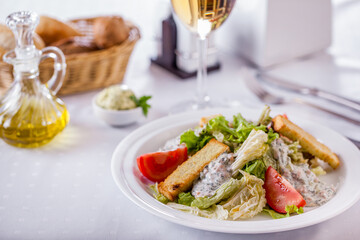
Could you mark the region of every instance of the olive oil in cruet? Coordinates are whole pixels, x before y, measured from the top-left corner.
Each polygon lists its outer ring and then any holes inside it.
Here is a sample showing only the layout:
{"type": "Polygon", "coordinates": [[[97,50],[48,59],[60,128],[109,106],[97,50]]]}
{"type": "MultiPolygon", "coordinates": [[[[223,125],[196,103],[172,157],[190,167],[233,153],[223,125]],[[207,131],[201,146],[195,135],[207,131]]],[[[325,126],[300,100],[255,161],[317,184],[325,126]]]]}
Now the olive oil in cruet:
{"type": "Polygon", "coordinates": [[[55,95],[60,88],[65,74],[66,67],[64,54],[58,48],[52,47],[47,47],[41,50],[36,49],[33,43],[33,33],[39,21],[38,15],[32,12],[23,11],[13,13],[7,17],[6,23],[14,33],[16,41],[16,48],[4,55],[4,61],[13,65],[13,69],[14,81],[8,90],[0,99],[0,137],[7,143],[19,147],[24,147],[28,148],[37,147],[46,144],[65,128],[69,120],[69,114],[63,101],[55,95]],[[54,73],[51,79],[45,84],[41,83],[39,79],[39,62],[47,58],[53,58],[54,62],[54,73]]]}

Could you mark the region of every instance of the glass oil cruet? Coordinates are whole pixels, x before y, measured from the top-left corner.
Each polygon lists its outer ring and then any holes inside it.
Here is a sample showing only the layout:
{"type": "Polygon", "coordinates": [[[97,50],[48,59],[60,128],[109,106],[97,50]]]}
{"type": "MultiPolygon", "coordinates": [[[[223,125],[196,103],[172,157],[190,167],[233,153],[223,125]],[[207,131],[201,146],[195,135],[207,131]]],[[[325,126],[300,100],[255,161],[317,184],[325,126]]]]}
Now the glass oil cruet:
{"type": "Polygon", "coordinates": [[[69,115],[65,105],[56,95],[62,84],[66,69],[65,58],[62,52],[58,48],[52,47],[47,47],[41,50],[36,49],[33,40],[33,34],[39,21],[38,15],[32,12],[24,11],[13,13],[7,17],[6,23],[14,33],[16,42],[16,48],[5,54],[3,58],[5,62],[13,65],[13,72],[14,80],[11,86],[0,100],[0,137],[7,143],[19,147],[24,147],[28,148],[37,147],[46,144],[65,128],[69,120],[69,115]],[[45,84],[41,83],[39,77],[39,63],[43,60],[51,57],[54,61],[54,73],[50,80],[45,84]]]}

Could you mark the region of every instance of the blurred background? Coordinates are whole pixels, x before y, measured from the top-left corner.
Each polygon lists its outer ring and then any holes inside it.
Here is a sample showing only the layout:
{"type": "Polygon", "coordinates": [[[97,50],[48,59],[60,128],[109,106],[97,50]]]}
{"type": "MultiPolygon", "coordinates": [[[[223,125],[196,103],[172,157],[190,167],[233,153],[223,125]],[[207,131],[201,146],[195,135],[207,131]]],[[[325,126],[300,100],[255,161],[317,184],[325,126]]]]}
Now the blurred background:
{"type": "MultiPolygon", "coordinates": [[[[100,1],[90,0],[55,0],[51,1],[41,0],[17,0],[7,1],[1,0],[0,21],[4,22],[6,17],[11,13],[21,9],[34,11],[41,15],[46,15],[58,18],[61,20],[66,20],[76,18],[90,17],[102,15],[121,15],[125,18],[133,22],[139,26],[142,34],[142,38],[141,43],[154,41],[154,34],[157,30],[160,21],[166,17],[170,1],[164,0],[133,0],[129,1],[125,0],[104,0],[100,1]]],[[[360,48],[358,47],[360,40],[360,31],[355,31],[360,28],[360,22],[359,18],[360,6],[360,0],[332,0],[334,13],[334,17],[337,21],[333,21],[333,40],[332,49],[339,53],[360,58],[360,48]],[[351,29],[349,26],[349,22],[352,22],[351,29]]],[[[218,31],[226,30],[226,23],[223,28],[218,31]]],[[[222,47],[219,43],[218,47],[222,47]]],[[[230,18],[234,17],[232,14],[230,18]]]]}

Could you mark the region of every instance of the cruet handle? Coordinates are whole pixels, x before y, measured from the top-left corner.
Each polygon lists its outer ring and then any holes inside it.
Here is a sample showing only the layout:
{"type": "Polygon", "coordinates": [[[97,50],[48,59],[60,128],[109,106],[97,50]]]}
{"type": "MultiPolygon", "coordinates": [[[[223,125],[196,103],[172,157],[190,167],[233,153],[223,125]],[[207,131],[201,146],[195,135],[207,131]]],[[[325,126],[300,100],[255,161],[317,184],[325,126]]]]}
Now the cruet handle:
{"type": "Polygon", "coordinates": [[[52,76],[48,82],[47,83],[49,87],[49,89],[53,91],[56,94],[61,87],[65,76],[66,70],[66,66],[65,57],[62,51],[56,47],[46,47],[41,50],[42,53],[40,61],[42,61],[48,58],[52,58],[54,61],[54,72],[52,76]]]}

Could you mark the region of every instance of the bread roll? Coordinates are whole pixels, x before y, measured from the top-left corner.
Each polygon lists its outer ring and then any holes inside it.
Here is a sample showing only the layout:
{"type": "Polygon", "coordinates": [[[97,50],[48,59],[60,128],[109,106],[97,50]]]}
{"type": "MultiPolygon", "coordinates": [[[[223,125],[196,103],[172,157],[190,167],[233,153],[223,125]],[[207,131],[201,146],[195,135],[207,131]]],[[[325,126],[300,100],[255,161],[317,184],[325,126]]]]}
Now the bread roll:
{"type": "Polygon", "coordinates": [[[98,50],[98,49],[95,44],[95,43],[87,41],[87,39],[82,37],[73,37],[69,38],[63,39],[51,44],[51,46],[55,46],[62,50],[62,52],[66,55],[68,55],[76,53],[84,53],[93,51],[98,50]]]}
{"type": "Polygon", "coordinates": [[[79,32],[69,25],[55,19],[45,16],[40,16],[40,20],[39,24],[36,29],[36,33],[42,38],[47,46],[62,39],[64,39],[77,36],[82,36],[79,32]]]}
{"type": "Polygon", "coordinates": [[[34,33],[33,38],[34,43],[36,48],[41,50],[41,49],[45,47],[45,42],[43,40],[38,34],[34,33]]]}
{"type": "Polygon", "coordinates": [[[8,51],[14,49],[16,44],[15,41],[14,36],[12,32],[6,25],[0,24],[0,48],[1,48],[6,51],[8,51]]]}
{"type": "Polygon", "coordinates": [[[6,53],[6,50],[0,47],[0,63],[2,60],[3,55],[6,53]]]}
{"type": "Polygon", "coordinates": [[[99,17],[94,20],[93,28],[94,36],[94,40],[98,48],[102,49],[105,48],[109,48],[115,45],[119,44],[128,39],[129,35],[129,28],[121,17],[99,17]]]}

